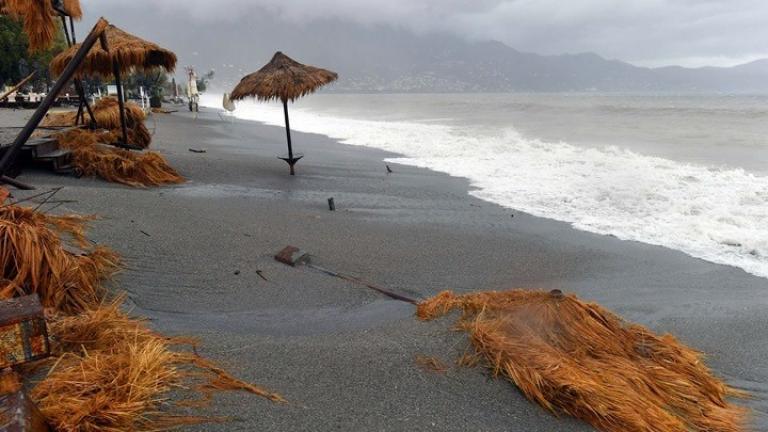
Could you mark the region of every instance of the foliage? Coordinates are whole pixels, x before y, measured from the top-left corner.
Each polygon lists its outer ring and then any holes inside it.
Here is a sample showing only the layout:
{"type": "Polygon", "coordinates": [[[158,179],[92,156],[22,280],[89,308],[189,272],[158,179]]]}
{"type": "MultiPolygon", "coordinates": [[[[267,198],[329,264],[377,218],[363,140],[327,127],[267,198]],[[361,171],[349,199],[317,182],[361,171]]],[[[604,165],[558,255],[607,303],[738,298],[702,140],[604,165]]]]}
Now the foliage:
{"type": "Polygon", "coordinates": [[[57,32],[57,38],[54,44],[50,49],[32,54],[28,50],[29,43],[27,37],[23,31],[21,23],[8,16],[0,15],[0,85],[12,85],[19,82],[33,71],[38,71],[37,75],[31,83],[36,90],[44,90],[52,78],[48,66],[53,57],[66,48],[66,43],[62,32],[57,32]]]}
{"type": "Polygon", "coordinates": [[[165,88],[168,82],[168,77],[165,71],[157,70],[157,71],[143,72],[133,72],[126,78],[124,84],[128,92],[134,91],[137,95],[139,91],[139,87],[144,87],[149,96],[162,96],[165,88]]]}
{"type": "Polygon", "coordinates": [[[212,80],[213,80],[215,75],[215,70],[211,70],[205,74],[197,79],[197,83],[198,91],[201,93],[205,92],[207,88],[208,83],[212,80]]]}

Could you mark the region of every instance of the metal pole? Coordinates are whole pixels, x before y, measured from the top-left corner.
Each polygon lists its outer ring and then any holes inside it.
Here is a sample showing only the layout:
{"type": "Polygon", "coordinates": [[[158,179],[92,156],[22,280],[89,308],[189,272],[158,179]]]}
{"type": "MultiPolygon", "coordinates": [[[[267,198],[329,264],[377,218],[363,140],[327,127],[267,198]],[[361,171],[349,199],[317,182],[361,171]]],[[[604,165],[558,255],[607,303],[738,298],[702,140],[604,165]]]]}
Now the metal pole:
{"type": "MultiPolygon", "coordinates": [[[[28,140],[34,131],[38,126],[65,86],[73,77],[77,69],[82,63],[87,54],[99,38],[100,33],[92,31],[75,54],[51,89],[17,137],[13,144],[5,153],[0,161],[0,176],[4,176],[14,161],[21,148],[28,140]]],[[[98,22],[94,28],[95,30],[105,25],[106,21],[102,19],[98,22]]],[[[3,183],[8,181],[5,179],[0,179],[3,183]]]]}
{"type": "Polygon", "coordinates": [[[291,138],[290,129],[289,117],[288,113],[287,100],[283,98],[284,112],[286,130],[288,149],[288,155],[289,159],[288,161],[290,168],[290,175],[295,175],[294,167],[294,163],[291,138]]]}
{"type": "MultiPolygon", "coordinates": [[[[121,80],[120,67],[117,57],[113,57],[112,65],[114,78],[117,89],[122,133],[123,137],[123,146],[128,147],[132,147],[128,140],[127,123],[125,108],[125,104],[121,80]]],[[[101,38],[101,47],[109,54],[109,48],[107,40],[106,33],[102,33],[101,38]]]]}

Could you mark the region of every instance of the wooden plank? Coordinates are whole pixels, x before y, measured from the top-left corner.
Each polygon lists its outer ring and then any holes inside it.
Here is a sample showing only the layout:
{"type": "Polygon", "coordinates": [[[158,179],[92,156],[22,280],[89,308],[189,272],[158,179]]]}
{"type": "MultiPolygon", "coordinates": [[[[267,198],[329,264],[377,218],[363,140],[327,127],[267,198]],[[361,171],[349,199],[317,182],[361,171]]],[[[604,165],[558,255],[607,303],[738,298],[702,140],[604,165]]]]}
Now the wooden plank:
{"type": "Polygon", "coordinates": [[[7,300],[0,302],[0,370],[45,358],[50,355],[50,347],[43,308],[37,295],[33,295],[7,300]]]}
{"type": "Polygon", "coordinates": [[[41,412],[23,392],[17,392],[11,394],[0,396],[0,431],[15,432],[50,432],[50,428],[41,412]]]}
{"type": "Polygon", "coordinates": [[[17,91],[28,82],[35,76],[37,72],[35,72],[37,71],[33,72],[15,86],[8,91],[1,95],[0,96],[0,101],[4,100],[5,99],[11,94],[16,92],[17,91]]]}

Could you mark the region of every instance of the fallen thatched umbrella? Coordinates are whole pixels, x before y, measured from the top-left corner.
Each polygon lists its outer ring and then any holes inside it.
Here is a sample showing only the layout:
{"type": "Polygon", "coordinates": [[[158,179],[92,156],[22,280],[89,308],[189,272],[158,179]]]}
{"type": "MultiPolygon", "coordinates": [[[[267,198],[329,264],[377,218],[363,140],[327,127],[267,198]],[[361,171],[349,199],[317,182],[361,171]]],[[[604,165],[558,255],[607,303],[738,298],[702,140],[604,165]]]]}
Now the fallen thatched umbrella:
{"type": "MultiPolygon", "coordinates": [[[[107,78],[113,76],[117,87],[124,146],[128,146],[128,136],[123,91],[121,81],[121,74],[137,70],[147,72],[159,69],[173,73],[178,59],[174,53],[155,44],[128,33],[111,24],[101,37],[101,46],[92,48],[77,71],[79,75],[95,75],[107,78]]],[[[60,74],[72,59],[80,46],[74,45],[53,59],[50,66],[51,72],[56,75],[60,74]]]]}
{"type": "Polygon", "coordinates": [[[269,63],[256,72],[244,77],[232,92],[231,100],[240,100],[250,97],[254,97],[261,101],[268,101],[278,99],[283,102],[288,148],[288,156],[279,158],[288,162],[290,168],[290,174],[295,175],[294,166],[303,156],[299,154],[294,156],[292,147],[287,103],[305,95],[313,92],[318,88],[336,80],[338,76],[336,73],[323,69],[305,65],[298,63],[281,52],[277,52],[269,63]]]}

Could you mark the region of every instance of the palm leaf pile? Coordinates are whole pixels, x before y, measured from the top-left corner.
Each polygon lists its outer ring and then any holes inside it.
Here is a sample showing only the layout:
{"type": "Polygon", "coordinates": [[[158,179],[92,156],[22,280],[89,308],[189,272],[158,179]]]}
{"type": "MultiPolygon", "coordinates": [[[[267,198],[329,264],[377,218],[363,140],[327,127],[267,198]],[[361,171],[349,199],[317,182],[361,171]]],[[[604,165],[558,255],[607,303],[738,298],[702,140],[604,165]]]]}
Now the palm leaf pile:
{"type": "MultiPolygon", "coordinates": [[[[122,135],[119,105],[117,99],[110,97],[99,100],[92,109],[96,122],[96,128],[112,131],[113,142],[117,142],[122,135]]],[[[152,137],[144,122],[146,116],[143,110],[136,104],[132,102],[125,103],[128,138],[128,144],[145,149],[151,145],[152,137]]],[[[73,111],[61,111],[47,114],[42,124],[43,127],[69,127],[76,126],[76,119],[77,113],[73,111]]]]}
{"type": "Polygon", "coordinates": [[[744,430],[746,410],[729,402],[728,398],[746,395],[727,386],[706,367],[701,354],[684,345],[671,335],[658,336],[643,326],[628,323],[599,305],[583,302],[574,296],[553,292],[513,290],[501,292],[486,292],[459,296],[447,291],[419,305],[417,315],[421,320],[433,320],[455,310],[463,312],[458,327],[467,333],[477,354],[497,376],[501,375],[512,382],[531,400],[554,413],[563,413],[583,420],[600,430],[608,432],[736,432],[744,430]]]}
{"type": "Polygon", "coordinates": [[[68,313],[76,313],[100,303],[105,293],[102,283],[113,275],[119,267],[119,257],[107,247],[96,247],[83,254],[71,250],[62,236],[69,236],[77,246],[87,248],[84,232],[84,224],[92,218],[71,215],[67,216],[51,216],[24,207],[13,205],[4,205],[0,210],[0,266],[2,266],[4,283],[0,288],[0,298],[9,298],[17,295],[38,294],[44,306],[68,313]]]}
{"type": "Polygon", "coordinates": [[[133,318],[124,312],[123,296],[110,300],[104,284],[120,268],[120,258],[106,247],[89,247],[84,226],[94,218],[71,215],[53,216],[16,205],[0,203],[0,260],[3,270],[0,299],[38,293],[46,309],[54,353],[50,359],[28,367],[28,373],[47,366],[46,374],[32,388],[30,395],[55,430],[71,432],[102,431],[158,431],[195,423],[224,420],[187,414],[185,409],[207,405],[215,392],[230,390],[245,391],[278,402],[286,402],[282,397],[255,385],[241,381],[212,362],[183,347],[193,342],[179,338],[167,338],[149,329],[145,321],[133,318]],[[84,253],[75,247],[87,249],[84,253]]]}
{"type": "Polygon", "coordinates": [[[209,361],[193,353],[173,349],[187,341],[167,338],[149,329],[143,321],[132,318],[122,311],[123,298],[118,298],[110,303],[93,308],[75,316],[60,315],[53,318],[50,323],[51,333],[57,342],[54,348],[57,358],[46,377],[33,388],[31,395],[54,429],[64,431],[155,431],[214,420],[221,420],[185,414],[185,407],[206,405],[210,401],[212,392],[226,390],[243,390],[276,402],[286,402],[281,396],[249,383],[242,382],[209,361]],[[170,395],[183,394],[188,399],[174,400],[170,395]]]}
{"type": "Polygon", "coordinates": [[[105,180],[135,187],[144,187],[183,183],[185,179],[176,170],[171,167],[163,156],[156,152],[134,152],[113,147],[106,144],[114,141],[114,136],[111,132],[74,129],[57,135],[59,148],[72,150],[73,163],[78,173],[84,176],[97,176],[105,180]]]}

